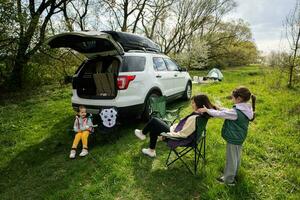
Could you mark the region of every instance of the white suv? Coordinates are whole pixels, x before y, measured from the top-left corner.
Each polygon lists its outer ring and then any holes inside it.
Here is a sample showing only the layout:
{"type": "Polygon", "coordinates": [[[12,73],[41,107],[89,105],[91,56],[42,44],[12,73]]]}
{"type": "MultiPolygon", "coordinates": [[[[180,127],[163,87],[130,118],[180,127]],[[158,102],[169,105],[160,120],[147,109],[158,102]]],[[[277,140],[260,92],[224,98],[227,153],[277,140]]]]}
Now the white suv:
{"type": "Polygon", "coordinates": [[[72,105],[75,110],[80,105],[86,105],[88,112],[96,114],[104,108],[114,107],[121,116],[127,116],[131,114],[140,115],[147,119],[149,116],[149,98],[152,96],[158,96],[162,95],[166,96],[168,100],[173,100],[178,98],[189,99],[191,96],[192,87],[191,78],[186,70],[181,68],[172,60],[167,56],[159,53],[159,47],[149,39],[133,34],[118,32],[87,32],[77,32],[65,33],[54,36],[47,41],[51,48],[66,47],[71,48],[85,55],[88,59],[84,61],[78,69],[73,77],[73,88],[72,105]]]}

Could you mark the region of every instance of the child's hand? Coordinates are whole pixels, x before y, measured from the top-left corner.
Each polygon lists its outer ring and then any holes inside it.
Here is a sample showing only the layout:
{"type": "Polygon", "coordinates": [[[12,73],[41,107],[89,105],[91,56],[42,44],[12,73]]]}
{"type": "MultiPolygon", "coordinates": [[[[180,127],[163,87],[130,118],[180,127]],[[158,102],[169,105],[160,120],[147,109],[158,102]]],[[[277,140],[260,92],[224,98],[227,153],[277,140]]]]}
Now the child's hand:
{"type": "Polygon", "coordinates": [[[203,108],[199,108],[198,107],[197,112],[202,113],[204,113],[208,111],[208,110],[203,104],[203,108]]]}

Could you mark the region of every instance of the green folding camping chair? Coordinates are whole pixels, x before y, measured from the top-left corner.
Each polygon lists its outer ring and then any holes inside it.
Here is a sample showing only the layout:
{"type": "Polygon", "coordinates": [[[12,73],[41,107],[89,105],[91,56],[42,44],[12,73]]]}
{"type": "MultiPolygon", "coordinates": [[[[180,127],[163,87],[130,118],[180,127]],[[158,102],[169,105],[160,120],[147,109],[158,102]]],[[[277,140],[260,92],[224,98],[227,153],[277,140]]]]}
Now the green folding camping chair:
{"type": "Polygon", "coordinates": [[[175,121],[180,119],[180,117],[179,115],[182,108],[182,107],[177,108],[179,109],[167,110],[166,107],[166,97],[164,96],[160,96],[156,97],[151,97],[150,100],[150,116],[159,118],[165,122],[169,125],[172,125],[175,121]]]}
{"type": "Polygon", "coordinates": [[[178,140],[167,139],[167,145],[170,149],[168,157],[166,161],[166,166],[168,167],[172,164],[178,160],[181,160],[182,162],[191,173],[195,175],[197,174],[197,169],[200,158],[204,161],[205,161],[206,147],[206,127],[208,119],[209,118],[202,117],[200,116],[196,118],[196,132],[191,135],[187,138],[178,140]],[[184,160],[183,157],[191,151],[195,153],[194,154],[193,171],[191,168],[184,160]],[[172,160],[170,159],[172,151],[175,155],[175,158],[172,160]]]}

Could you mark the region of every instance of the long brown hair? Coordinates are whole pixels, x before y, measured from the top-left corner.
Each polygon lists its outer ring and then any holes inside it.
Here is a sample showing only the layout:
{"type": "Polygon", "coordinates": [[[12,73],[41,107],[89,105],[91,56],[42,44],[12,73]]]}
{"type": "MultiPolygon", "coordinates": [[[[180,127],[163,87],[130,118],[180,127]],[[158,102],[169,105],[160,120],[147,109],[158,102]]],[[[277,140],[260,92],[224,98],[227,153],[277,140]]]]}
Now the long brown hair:
{"type": "MultiPolygon", "coordinates": [[[[194,101],[197,108],[203,108],[203,104],[206,108],[211,109],[216,109],[215,105],[213,105],[206,94],[197,94],[199,95],[195,95],[190,99],[194,101]]],[[[211,117],[206,113],[203,114],[207,117],[211,117]]]]}
{"type": "Polygon", "coordinates": [[[255,118],[255,110],[256,106],[255,108],[256,102],[256,96],[252,94],[251,93],[249,89],[243,86],[241,86],[232,91],[232,95],[236,98],[240,97],[242,100],[242,102],[248,102],[250,99],[251,97],[252,107],[254,113],[253,118],[249,121],[253,121],[255,118]]]}

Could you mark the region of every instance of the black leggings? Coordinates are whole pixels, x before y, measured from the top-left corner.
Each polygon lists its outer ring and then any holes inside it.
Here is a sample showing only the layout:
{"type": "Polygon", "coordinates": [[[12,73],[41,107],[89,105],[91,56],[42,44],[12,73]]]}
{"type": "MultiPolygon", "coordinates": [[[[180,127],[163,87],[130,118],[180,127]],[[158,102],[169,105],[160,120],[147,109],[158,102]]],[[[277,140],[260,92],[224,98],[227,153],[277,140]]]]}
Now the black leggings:
{"type": "Polygon", "coordinates": [[[145,136],[149,131],[150,135],[150,146],[149,144],[150,149],[155,149],[158,136],[163,132],[170,132],[170,127],[163,121],[159,119],[154,117],[147,123],[142,131],[142,132],[145,136]]]}

